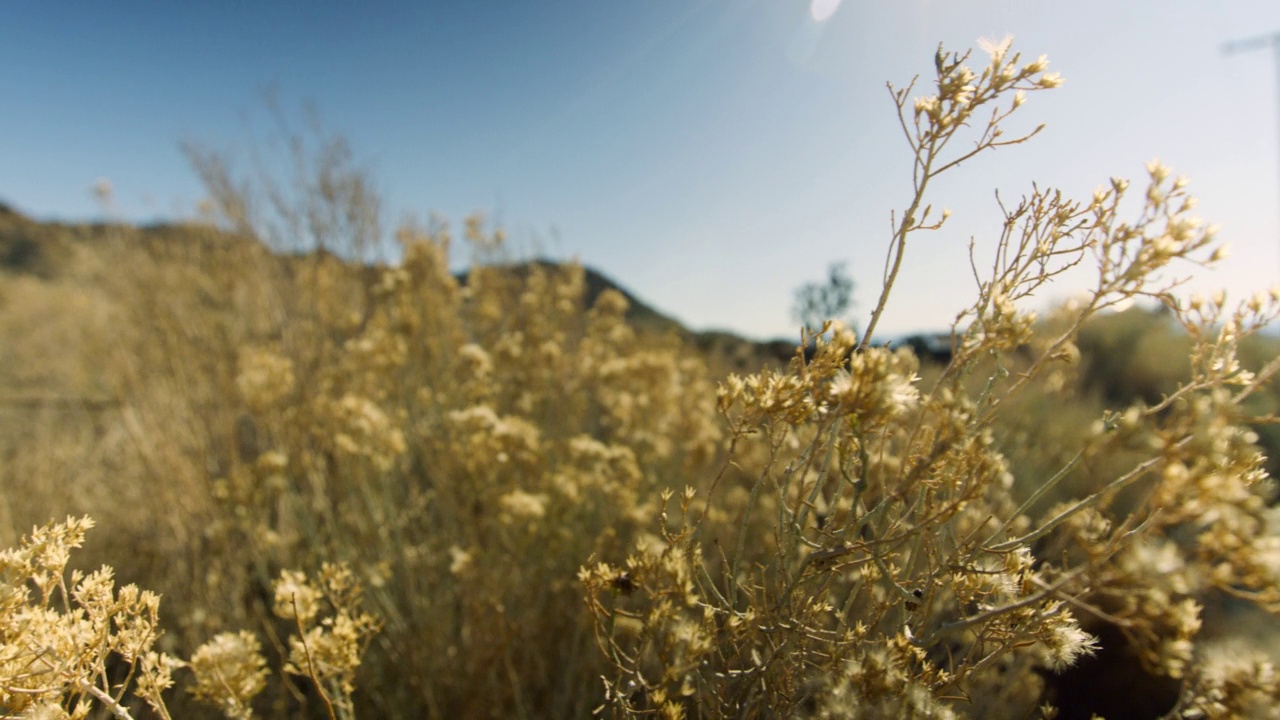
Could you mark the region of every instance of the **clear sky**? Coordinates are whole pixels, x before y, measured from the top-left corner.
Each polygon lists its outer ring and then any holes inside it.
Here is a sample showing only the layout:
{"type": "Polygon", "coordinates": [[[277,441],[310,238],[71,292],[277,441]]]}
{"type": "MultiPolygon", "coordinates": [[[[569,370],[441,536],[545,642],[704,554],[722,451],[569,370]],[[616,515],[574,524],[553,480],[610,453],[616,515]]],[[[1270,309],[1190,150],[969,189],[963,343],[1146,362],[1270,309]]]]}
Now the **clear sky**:
{"type": "MultiPolygon", "coordinates": [[[[864,319],[879,290],[891,212],[908,201],[910,159],[884,85],[929,72],[937,44],[960,50],[1010,33],[1025,56],[1046,55],[1067,81],[1062,89],[1033,95],[1020,112],[1021,127],[1049,126],[1031,145],[1005,149],[964,166],[937,188],[933,203],[954,210],[948,229],[916,241],[882,329],[891,333],[944,328],[974,292],[965,252],[970,235],[988,247],[998,226],[992,191],[1015,198],[1037,181],[1085,198],[1112,175],[1141,179],[1144,162],[1156,157],[1190,180],[1203,218],[1219,225],[1234,254],[1219,270],[1197,277],[1196,288],[1226,287],[1239,296],[1280,280],[1280,127],[1276,59],[1270,48],[1226,56],[1224,42],[1280,32],[1280,4],[1271,0],[843,0],[816,0],[835,14],[818,23],[810,0],[678,0],[538,2],[268,2],[21,2],[0,4],[0,198],[36,218],[77,220],[100,216],[89,189],[97,178],[111,179],[119,216],[140,222],[188,215],[203,193],[178,147],[183,138],[226,149],[242,148],[270,125],[262,98],[273,87],[288,107],[314,100],[326,127],[345,135],[384,193],[390,219],[437,212],[456,221],[482,210],[506,226],[518,250],[580,260],[609,274],[652,304],[697,328],[727,328],[758,338],[797,335],[790,313],[794,287],[822,277],[829,262],[846,261],[856,281],[857,316],[864,319]]],[[[1045,304],[1073,289],[1058,286],[1036,300],[1045,304]]]]}

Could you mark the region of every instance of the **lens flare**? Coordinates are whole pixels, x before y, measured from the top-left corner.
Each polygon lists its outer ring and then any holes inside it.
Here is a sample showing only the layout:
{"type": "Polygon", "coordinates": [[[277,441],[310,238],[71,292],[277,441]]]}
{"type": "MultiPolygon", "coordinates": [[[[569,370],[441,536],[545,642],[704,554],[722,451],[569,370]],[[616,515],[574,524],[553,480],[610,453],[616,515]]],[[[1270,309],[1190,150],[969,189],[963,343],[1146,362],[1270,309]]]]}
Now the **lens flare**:
{"type": "Polygon", "coordinates": [[[815,21],[821,23],[826,21],[832,17],[838,9],[843,0],[811,0],[810,7],[811,18],[815,21]]]}

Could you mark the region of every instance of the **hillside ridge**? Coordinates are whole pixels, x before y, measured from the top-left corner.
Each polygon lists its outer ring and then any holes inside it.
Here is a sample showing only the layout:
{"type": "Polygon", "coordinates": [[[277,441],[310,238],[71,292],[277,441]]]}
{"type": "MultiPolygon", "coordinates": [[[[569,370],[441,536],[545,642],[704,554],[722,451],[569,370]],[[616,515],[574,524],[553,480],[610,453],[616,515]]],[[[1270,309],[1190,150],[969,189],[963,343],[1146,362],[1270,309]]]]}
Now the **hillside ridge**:
{"type": "MultiPolygon", "coordinates": [[[[161,223],[138,225],[126,223],[45,221],[31,218],[0,199],[0,273],[31,276],[48,282],[65,273],[72,262],[76,249],[107,237],[115,230],[117,237],[139,244],[189,242],[203,249],[224,243],[256,243],[253,239],[218,230],[211,239],[209,228],[178,223],[161,223]]],[[[717,354],[730,360],[730,364],[744,370],[757,366],[761,360],[784,362],[794,354],[796,341],[787,339],[755,340],[724,329],[693,330],[671,315],[658,309],[616,279],[589,265],[582,264],[585,277],[584,302],[589,306],[606,290],[618,291],[628,302],[627,318],[638,328],[661,334],[673,334],[703,351],[717,354]]],[[[523,277],[532,267],[553,268],[563,264],[545,257],[499,265],[523,277]]],[[[323,249],[299,256],[270,252],[263,246],[263,250],[284,261],[317,253],[334,256],[323,249]]],[[[467,283],[469,268],[453,273],[461,286],[467,283]]],[[[383,266],[373,265],[365,269],[376,272],[383,266]]]]}

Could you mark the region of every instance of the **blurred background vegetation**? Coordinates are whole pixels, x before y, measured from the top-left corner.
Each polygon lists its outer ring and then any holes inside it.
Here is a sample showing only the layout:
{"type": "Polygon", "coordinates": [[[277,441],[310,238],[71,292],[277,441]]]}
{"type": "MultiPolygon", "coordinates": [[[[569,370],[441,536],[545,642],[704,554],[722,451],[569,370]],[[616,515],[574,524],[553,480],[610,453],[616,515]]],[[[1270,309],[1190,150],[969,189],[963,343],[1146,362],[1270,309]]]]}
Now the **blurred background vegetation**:
{"type": "MultiPolygon", "coordinates": [[[[14,545],[28,528],[70,514],[90,514],[99,524],[75,562],[81,567],[114,566],[119,578],[163,594],[164,649],[184,657],[217,632],[247,629],[260,634],[280,661],[290,627],[271,614],[271,584],[281,570],[343,560],[354,568],[382,625],[361,669],[354,702],[367,717],[582,717],[598,704],[607,663],[599,653],[576,575],[591,558],[619,560],[648,536],[660,493],[745,473],[749,452],[727,467],[714,386],[730,373],[781,367],[795,354],[795,341],[755,342],[725,332],[691,332],[589,267],[516,258],[499,230],[471,217],[457,232],[441,221],[384,233],[378,197],[342,142],[327,141],[295,148],[293,179],[237,175],[220,154],[191,146],[188,153],[211,198],[199,222],[149,227],[38,222],[0,206],[0,547],[14,545]],[[463,243],[472,269],[455,276],[449,258],[463,243]]],[[[1021,395],[993,428],[999,451],[1009,459],[1018,500],[1073,460],[1106,410],[1157,402],[1189,377],[1190,339],[1168,314],[1132,308],[1098,317],[1079,332],[1079,363],[1060,366],[1021,395]]],[[[854,286],[837,264],[826,279],[797,291],[796,318],[811,329],[850,310],[854,286]]],[[[274,663],[279,679],[256,704],[269,716],[323,716],[321,702],[274,663]]],[[[1085,495],[1124,471],[1126,457],[1110,455],[1104,461],[1079,463],[1032,516],[1065,498],[1085,495]]],[[[947,340],[919,336],[898,341],[920,354],[923,387],[942,372],[947,340]]],[[[973,378],[1023,371],[1032,353],[991,356],[973,378]]],[[[1280,339],[1249,338],[1240,354],[1255,367],[1280,353],[1280,339]]],[[[1256,426],[1272,472],[1280,468],[1280,434],[1273,425],[1256,426]]],[[[1280,390],[1273,385],[1249,398],[1252,416],[1280,408],[1280,390]]],[[[216,716],[181,692],[170,703],[176,717],[216,716]]],[[[744,492],[725,496],[721,516],[744,512],[744,492]]]]}
{"type": "MultiPolygon", "coordinates": [[[[590,635],[573,575],[592,554],[617,556],[647,529],[640,523],[658,489],[699,483],[715,475],[719,426],[710,402],[714,382],[729,373],[783,364],[793,343],[754,343],[725,333],[690,333],[589,269],[538,262],[479,265],[462,279],[451,275],[442,254],[450,242],[445,228],[410,237],[399,269],[361,265],[325,251],[279,254],[250,238],[201,224],[149,228],[41,223],[4,209],[0,222],[0,545],[11,546],[28,528],[68,514],[91,514],[99,523],[77,565],[113,565],[120,579],[162,592],[167,649],[185,656],[218,630],[248,628],[278,639],[289,631],[270,615],[269,583],[283,567],[316,567],[321,558],[354,561],[385,624],[362,671],[355,700],[371,716],[584,715],[598,697],[602,664],[590,635]]],[[[1188,338],[1166,314],[1135,308],[1098,318],[1081,331],[1079,365],[1019,399],[1016,421],[995,433],[1023,493],[1068,462],[1104,409],[1157,401],[1187,377],[1188,338]]],[[[263,703],[281,713],[320,710],[296,684],[263,703]]],[[[1060,487],[1063,496],[1087,491],[1114,469],[1084,464],[1060,487]]],[[[1265,337],[1248,341],[1241,353],[1253,361],[1276,356],[1280,341],[1265,337]]],[[[1256,427],[1274,473],[1280,437],[1272,424],[1256,427]]],[[[1280,396],[1274,387],[1251,398],[1260,414],[1276,410],[1280,396]]],[[[177,694],[174,713],[214,716],[177,694]]],[[[486,231],[474,222],[466,230],[478,243],[486,231]]],[[[924,362],[925,384],[941,366],[924,362]]],[[[1002,359],[1017,373],[1017,355],[1002,359]]]]}

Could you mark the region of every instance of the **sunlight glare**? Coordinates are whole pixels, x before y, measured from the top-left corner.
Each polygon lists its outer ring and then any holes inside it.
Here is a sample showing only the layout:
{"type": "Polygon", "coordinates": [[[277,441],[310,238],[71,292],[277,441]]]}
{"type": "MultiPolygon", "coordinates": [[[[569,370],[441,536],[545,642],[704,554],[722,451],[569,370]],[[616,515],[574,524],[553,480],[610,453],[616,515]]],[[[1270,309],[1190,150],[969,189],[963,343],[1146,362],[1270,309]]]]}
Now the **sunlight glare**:
{"type": "Polygon", "coordinates": [[[843,0],[811,0],[810,13],[815,22],[821,23],[826,21],[832,17],[838,9],[843,0]]]}

